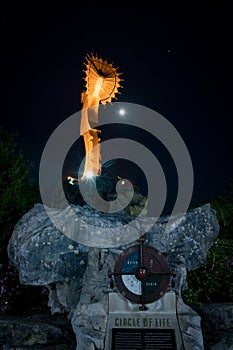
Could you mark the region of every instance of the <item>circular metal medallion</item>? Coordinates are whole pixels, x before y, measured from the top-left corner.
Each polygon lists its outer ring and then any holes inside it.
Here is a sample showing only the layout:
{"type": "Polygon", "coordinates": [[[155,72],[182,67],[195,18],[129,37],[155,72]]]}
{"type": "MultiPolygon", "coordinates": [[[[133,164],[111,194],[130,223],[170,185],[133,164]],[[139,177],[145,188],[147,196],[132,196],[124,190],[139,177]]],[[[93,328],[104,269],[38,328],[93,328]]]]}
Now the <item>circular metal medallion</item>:
{"type": "Polygon", "coordinates": [[[167,260],[161,252],[150,246],[144,245],[142,241],[141,244],[137,244],[126,249],[119,257],[115,264],[114,271],[113,273],[116,286],[122,296],[126,298],[132,302],[144,305],[155,301],[164,295],[169,285],[171,273],[170,272],[167,260]]]}

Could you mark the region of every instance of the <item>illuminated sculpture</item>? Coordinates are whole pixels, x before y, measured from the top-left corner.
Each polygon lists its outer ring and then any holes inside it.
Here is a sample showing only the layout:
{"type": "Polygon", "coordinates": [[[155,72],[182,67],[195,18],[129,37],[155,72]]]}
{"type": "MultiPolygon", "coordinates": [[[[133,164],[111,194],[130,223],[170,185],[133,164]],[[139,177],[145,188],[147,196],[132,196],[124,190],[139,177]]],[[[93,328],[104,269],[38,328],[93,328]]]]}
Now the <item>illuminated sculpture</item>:
{"type": "Polygon", "coordinates": [[[100,162],[101,158],[100,151],[100,142],[101,140],[99,136],[100,130],[91,127],[90,122],[93,126],[98,125],[98,113],[99,103],[105,104],[113,99],[118,92],[119,94],[118,88],[121,87],[120,84],[121,79],[119,77],[121,73],[117,72],[117,69],[111,64],[92,54],[86,56],[87,63],[85,63],[86,68],[85,73],[86,75],[84,79],[86,83],[85,90],[81,95],[81,101],[83,105],[82,109],[80,131],[80,135],[83,135],[85,148],[86,157],[82,179],[93,176],[97,176],[101,174],[101,166],[100,162]]]}

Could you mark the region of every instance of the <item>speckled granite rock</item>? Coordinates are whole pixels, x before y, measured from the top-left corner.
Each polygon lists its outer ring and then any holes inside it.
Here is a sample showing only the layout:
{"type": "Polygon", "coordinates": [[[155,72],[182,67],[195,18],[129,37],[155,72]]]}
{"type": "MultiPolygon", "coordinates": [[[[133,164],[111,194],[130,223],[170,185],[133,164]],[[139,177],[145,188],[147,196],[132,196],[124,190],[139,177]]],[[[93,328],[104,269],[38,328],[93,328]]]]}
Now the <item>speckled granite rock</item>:
{"type": "Polygon", "coordinates": [[[70,239],[55,228],[48,216],[42,204],[36,204],[31,210],[22,217],[16,225],[8,245],[8,255],[11,262],[18,270],[21,283],[32,285],[47,285],[55,282],[66,281],[73,278],[81,278],[85,270],[85,263],[87,259],[88,247],[79,244],[70,239]]]}
{"type": "MultiPolygon", "coordinates": [[[[10,260],[19,270],[21,283],[39,285],[45,285],[50,289],[49,303],[52,313],[58,312],[69,311],[77,341],[77,350],[94,349],[104,349],[104,338],[106,333],[107,315],[107,301],[109,289],[108,270],[112,269],[116,260],[123,250],[135,242],[114,248],[91,248],[73,241],[64,235],[54,227],[42,205],[37,204],[16,225],[8,246],[8,252],[10,260]]],[[[145,235],[145,243],[151,245],[165,254],[171,268],[176,270],[176,283],[174,289],[178,298],[178,312],[181,318],[184,339],[187,349],[194,349],[203,350],[203,342],[200,317],[190,308],[182,302],[181,292],[186,286],[186,276],[187,270],[195,270],[203,264],[207,253],[219,233],[219,228],[215,213],[208,203],[201,207],[188,211],[185,215],[174,217],[172,222],[168,228],[169,217],[161,217],[156,223],[145,235]],[[189,329],[189,336],[187,337],[187,324],[189,329]]],[[[94,220],[96,226],[102,226],[116,225],[115,235],[120,228],[119,222],[130,220],[129,214],[123,212],[107,216],[85,207],[75,208],[83,217],[87,216],[87,221],[94,220]]],[[[62,226],[64,222],[63,210],[55,210],[56,218],[62,226]]],[[[153,218],[145,218],[141,219],[150,222],[153,218]]],[[[65,208],[65,214],[69,213],[70,208],[65,208]]],[[[69,223],[66,216],[66,224],[69,228],[69,223]]]]}
{"type": "Polygon", "coordinates": [[[72,335],[72,329],[67,321],[65,316],[62,315],[52,316],[44,314],[25,316],[0,316],[0,350],[37,350],[41,349],[48,350],[71,350],[75,349],[75,338],[73,333],[72,335]]]}
{"type": "Polygon", "coordinates": [[[202,327],[203,333],[205,340],[206,346],[206,350],[233,350],[233,303],[212,303],[208,304],[205,304],[199,312],[201,316],[202,322],[202,327]]]}

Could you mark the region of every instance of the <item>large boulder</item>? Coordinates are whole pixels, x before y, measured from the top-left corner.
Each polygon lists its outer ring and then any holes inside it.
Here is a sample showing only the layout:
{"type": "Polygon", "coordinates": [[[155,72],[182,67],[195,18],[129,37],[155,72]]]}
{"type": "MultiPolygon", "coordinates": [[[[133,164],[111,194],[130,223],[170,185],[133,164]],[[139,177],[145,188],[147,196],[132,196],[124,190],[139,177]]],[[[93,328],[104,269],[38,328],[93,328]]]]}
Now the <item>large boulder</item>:
{"type": "MultiPolygon", "coordinates": [[[[109,290],[113,290],[109,287],[108,271],[113,269],[115,263],[122,251],[132,244],[136,244],[136,240],[119,246],[109,247],[89,247],[69,238],[56,228],[48,216],[48,209],[37,203],[16,225],[8,246],[8,253],[10,261],[18,270],[21,283],[46,286],[49,290],[49,304],[52,313],[68,311],[79,347],[76,349],[103,349],[108,313],[107,299],[109,290]],[[89,348],[84,346],[85,342],[89,344],[89,348]]],[[[189,307],[183,303],[181,292],[187,285],[186,277],[187,271],[194,270],[203,265],[208,251],[218,235],[219,229],[215,211],[207,204],[200,207],[190,210],[184,215],[179,215],[173,217],[161,216],[151,228],[151,223],[155,218],[145,217],[141,219],[145,224],[148,220],[149,231],[144,235],[145,243],[154,247],[165,255],[171,268],[176,271],[176,281],[174,290],[178,298],[177,307],[182,326],[184,339],[192,348],[203,349],[202,335],[199,316],[189,307]],[[187,328],[189,335],[187,339],[187,328]]],[[[116,227],[112,234],[112,241],[119,235],[123,233],[123,223],[130,221],[130,215],[125,212],[106,215],[85,206],[81,207],[73,205],[64,209],[49,209],[49,213],[55,217],[57,227],[64,227],[68,230],[77,232],[81,229],[69,219],[71,210],[81,216],[84,222],[94,221],[96,227],[116,227]]],[[[86,228],[82,226],[82,235],[86,232],[86,228]]],[[[134,230],[138,230],[135,225],[134,230]]]]}
{"type": "Polygon", "coordinates": [[[45,210],[43,204],[36,204],[33,208],[22,217],[16,225],[8,245],[8,255],[11,262],[19,271],[19,276],[21,284],[36,285],[46,285],[57,282],[66,281],[75,278],[80,279],[85,271],[85,264],[87,259],[88,247],[80,244],[70,239],[59,231],[52,223],[45,210]]]}

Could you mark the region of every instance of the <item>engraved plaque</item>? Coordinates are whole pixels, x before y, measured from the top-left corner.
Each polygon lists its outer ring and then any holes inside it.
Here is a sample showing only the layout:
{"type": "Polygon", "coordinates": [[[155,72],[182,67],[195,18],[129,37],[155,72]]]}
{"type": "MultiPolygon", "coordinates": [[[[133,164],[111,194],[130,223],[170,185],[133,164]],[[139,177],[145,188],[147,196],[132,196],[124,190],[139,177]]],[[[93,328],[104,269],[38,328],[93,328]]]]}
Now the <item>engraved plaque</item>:
{"type": "Polygon", "coordinates": [[[175,340],[175,334],[174,329],[127,329],[129,328],[124,329],[112,328],[112,350],[177,350],[175,340]]]}
{"type": "Polygon", "coordinates": [[[139,311],[138,304],[129,303],[118,293],[109,293],[109,314],[107,326],[107,330],[105,344],[105,349],[112,350],[184,350],[179,322],[176,313],[176,296],[174,292],[168,292],[161,298],[153,303],[148,304],[147,310],[143,311],[139,311]]]}

